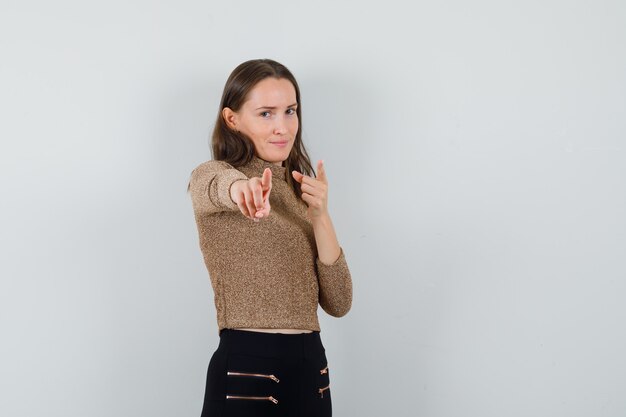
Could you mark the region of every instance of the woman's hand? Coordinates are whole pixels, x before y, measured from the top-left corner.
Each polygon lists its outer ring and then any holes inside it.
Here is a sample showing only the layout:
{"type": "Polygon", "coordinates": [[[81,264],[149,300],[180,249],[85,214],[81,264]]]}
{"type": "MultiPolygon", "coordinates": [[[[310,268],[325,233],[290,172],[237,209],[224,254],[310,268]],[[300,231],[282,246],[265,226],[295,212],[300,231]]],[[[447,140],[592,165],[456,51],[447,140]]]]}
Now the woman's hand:
{"type": "Polygon", "coordinates": [[[316,178],[304,175],[297,171],[292,171],[292,176],[297,182],[301,184],[301,188],[302,194],[301,198],[307,203],[308,207],[307,214],[311,220],[323,217],[328,216],[327,204],[328,182],[322,160],[319,160],[317,166],[317,170],[318,174],[316,178]]]}
{"type": "Polygon", "coordinates": [[[269,199],[272,186],[272,172],[270,168],[266,168],[261,178],[257,177],[253,177],[246,180],[239,180],[233,183],[230,190],[231,199],[235,202],[244,216],[257,222],[260,218],[269,216],[270,210],[270,203],[269,199]]]}

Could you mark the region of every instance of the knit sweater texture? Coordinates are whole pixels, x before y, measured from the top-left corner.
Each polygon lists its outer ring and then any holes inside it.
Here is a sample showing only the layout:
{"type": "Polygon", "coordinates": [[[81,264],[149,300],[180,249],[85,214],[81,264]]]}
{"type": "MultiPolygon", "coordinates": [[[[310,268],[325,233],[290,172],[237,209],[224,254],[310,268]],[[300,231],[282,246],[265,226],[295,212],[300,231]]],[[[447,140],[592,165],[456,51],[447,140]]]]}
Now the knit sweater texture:
{"type": "Polygon", "coordinates": [[[193,209],[198,231],[199,243],[212,285],[217,315],[218,332],[225,328],[289,328],[321,331],[317,314],[318,304],[331,316],[342,317],[350,310],[352,302],[352,280],[342,246],[338,258],[331,264],[322,263],[318,256],[312,224],[307,215],[307,205],[286,182],[287,169],[255,156],[247,165],[236,168],[223,161],[212,160],[201,163],[192,172],[189,185],[193,209]],[[272,172],[272,188],[270,194],[270,215],[255,222],[244,216],[230,196],[230,187],[237,180],[260,177],[268,166],[272,172]]]}

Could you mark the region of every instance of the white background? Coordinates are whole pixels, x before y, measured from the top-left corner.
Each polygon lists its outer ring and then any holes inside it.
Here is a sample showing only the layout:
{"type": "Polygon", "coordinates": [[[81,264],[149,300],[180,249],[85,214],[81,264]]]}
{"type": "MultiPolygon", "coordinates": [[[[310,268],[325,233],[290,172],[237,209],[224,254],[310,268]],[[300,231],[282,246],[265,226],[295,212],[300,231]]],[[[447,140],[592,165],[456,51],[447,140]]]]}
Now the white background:
{"type": "Polygon", "coordinates": [[[225,79],[238,63],[255,58],[274,58],[291,69],[301,85],[304,139],[314,161],[324,158],[330,182],[329,208],[354,279],[354,303],[349,315],[337,320],[318,310],[331,371],[334,416],[509,417],[625,416],[626,356],[626,264],[626,4],[621,1],[446,1],[430,2],[74,1],[2,1],[0,13],[1,258],[0,263],[0,415],[8,417],[200,416],[208,361],[218,342],[213,294],[201,255],[187,185],[192,168],[210,158],[209,139],[225,79]]]}

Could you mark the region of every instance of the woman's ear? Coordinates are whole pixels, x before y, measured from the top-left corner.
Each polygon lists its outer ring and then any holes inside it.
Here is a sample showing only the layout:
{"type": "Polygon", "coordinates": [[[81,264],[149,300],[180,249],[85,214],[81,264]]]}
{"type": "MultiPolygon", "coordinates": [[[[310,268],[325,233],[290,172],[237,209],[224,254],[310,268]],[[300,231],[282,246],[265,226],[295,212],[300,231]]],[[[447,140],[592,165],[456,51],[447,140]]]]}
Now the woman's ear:
{"type": "Polygon", "coordinates": [[[237,114],[231,109],[227,107],[225,107],[222,111],[222,116],[227,125],[230,129],[238,131],[237,124],[238,123],[237,114]]]}

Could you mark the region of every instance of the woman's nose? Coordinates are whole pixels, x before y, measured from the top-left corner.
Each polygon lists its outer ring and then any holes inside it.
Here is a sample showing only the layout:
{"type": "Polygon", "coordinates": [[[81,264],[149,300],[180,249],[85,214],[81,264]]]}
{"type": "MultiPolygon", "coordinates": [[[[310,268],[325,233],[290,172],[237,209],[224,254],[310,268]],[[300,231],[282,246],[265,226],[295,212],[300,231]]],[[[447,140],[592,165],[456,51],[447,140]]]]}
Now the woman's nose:
{"type": "Polygon", "coordinates": [[[276,122],[274,132],[276,134],[284,134],[287,132],[286,121],[281,117],[280,117],[276,119],[276,122]]]}

